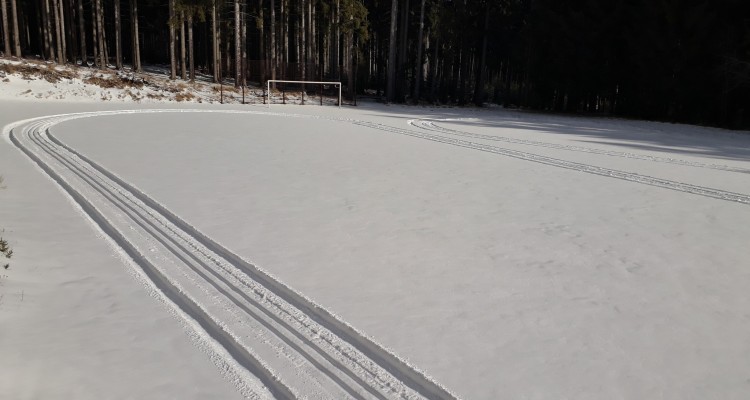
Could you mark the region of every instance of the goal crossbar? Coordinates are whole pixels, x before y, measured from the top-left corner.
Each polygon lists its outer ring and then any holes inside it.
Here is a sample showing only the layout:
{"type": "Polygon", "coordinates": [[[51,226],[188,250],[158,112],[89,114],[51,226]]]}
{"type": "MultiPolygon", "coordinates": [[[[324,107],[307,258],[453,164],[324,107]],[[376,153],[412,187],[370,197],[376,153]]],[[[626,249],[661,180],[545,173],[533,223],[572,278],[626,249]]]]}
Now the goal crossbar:
{"type": "Polygon", "coordinates": [[[329,82],[323,81],[305,81],[283,80],[268,80],[267,83],[268,109],[271,107],[271,83],[288,83],[309,84],[332,85],[338,86],[338,106],[341,107],[342,101],[342,86],[341,82],[337,82],[333,81],[329,82]]]}

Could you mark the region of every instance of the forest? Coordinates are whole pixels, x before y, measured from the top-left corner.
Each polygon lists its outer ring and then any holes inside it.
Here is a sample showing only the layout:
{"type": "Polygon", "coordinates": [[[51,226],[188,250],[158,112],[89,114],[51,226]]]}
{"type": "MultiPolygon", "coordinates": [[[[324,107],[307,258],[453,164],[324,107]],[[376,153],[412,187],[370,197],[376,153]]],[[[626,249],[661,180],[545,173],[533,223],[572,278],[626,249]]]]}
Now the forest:
{"type": "Polygon", "coordinates": [[[36,58],[56,63],[140,71],[145,66],[164,65],[172,79],[191,80],[198,76],[233,85],[259,85],[270,79],[341,81],[348,96],[371,96],[388,102],[483,106],[489,104],[543,111],[627,117],[750,129],[750,5],[746,0],[169,0],[0,0],[2,19],[0,46],[3,57],[36,58]]]}

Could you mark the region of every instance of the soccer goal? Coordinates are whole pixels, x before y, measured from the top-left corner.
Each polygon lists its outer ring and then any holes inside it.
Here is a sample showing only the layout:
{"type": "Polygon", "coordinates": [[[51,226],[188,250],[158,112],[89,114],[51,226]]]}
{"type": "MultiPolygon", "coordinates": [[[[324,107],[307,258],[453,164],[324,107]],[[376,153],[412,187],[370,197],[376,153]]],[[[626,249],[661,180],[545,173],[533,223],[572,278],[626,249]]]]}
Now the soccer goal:
{"type": "Polygon", "coordinates": [[[303,81],[279,80],[267,80],[267,103],[270,109],[272,103],[281,104],[318,104],[323,105],[327,103],[331,103],[331,99],[335,99],[335,104],[340,107],[342,103],[342,86],[341,82],[303,81]]]}

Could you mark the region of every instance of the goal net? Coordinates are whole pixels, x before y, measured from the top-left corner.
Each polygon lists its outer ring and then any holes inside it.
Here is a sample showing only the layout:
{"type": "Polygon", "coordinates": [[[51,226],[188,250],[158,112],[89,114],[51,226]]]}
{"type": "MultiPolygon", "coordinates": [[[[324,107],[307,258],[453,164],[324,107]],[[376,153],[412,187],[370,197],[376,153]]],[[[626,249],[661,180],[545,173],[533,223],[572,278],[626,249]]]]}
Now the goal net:
{"type": "Polygon", "coordinates": [[[341,106],[342,102],[341,82],[303,81],[277,80],[267,80],[267,103],[270,109],[271,104],[308,104],[331,105],[341,106]]]}

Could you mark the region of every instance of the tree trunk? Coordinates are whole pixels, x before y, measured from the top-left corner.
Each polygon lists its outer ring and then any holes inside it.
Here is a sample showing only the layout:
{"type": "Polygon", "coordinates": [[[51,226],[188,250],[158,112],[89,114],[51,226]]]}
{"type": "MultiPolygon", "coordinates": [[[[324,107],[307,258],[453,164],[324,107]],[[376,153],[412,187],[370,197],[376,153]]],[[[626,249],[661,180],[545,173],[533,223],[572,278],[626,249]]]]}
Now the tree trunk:
{"type": "Polygon", "coordinates": [[[101,30],[102,40],[101,42],[103,46],[103,53],[105,62],[104,65],[108,66],[111,59],[109,55],[109,48],[107,39],[106,35],[107,29],[106,31],[105,12],[105,7],[104,0],[100,0],[101,13],[99,17],[100,19],[100,23],[99,25],[101,30]]]}
{"type": "Polygon", "coordinates": [[[12,53],[11,52],[10,33],[8,21],[7,8],[6,0],[0,0],[0,11],[2,14],[2,23],[4,46],[4,55],[6,58],[11,57],[12,53]]]}
{"type": "Polygon", "coordinates": [[[336,72],[339,80],[341,80],[343,65],[342,55],[343,47],[343,38],[341,26],[342,22],[341,11],[341,0],[336,0],[336,27],[335,38],[336,42],[335,46],[336,72]]]}
{"type": "MultiPolygon", "coordinates": [[[[301,37],[300,50],[300,68],[301,80],[306,80],[306,67],[307,55],[306,50],[307,46],[306,25],[306,0],[301,0],[300,9],[300,33],[301,37]]],[[[302,89],[304,93],[304,83],[302,89]]]]}
{"type": "Polygon", "coordinates": [[[325,38],[325,43],[324,43],[327,60],[326,61],[327,65],[325,69],[325,73],[329,76],[331,76],[333,72],[332,66],[333,64],[333,43],[335,19],[335,7],[331,7],[330,10],[329,18],[330,23],[327,24],[327,32],[325,38]]]}
{"type": "Polygon", "coordinates": [[[353,58],[355,57],[356,49],[352,46],[354,46],[353,37],[353,30],[349,29],[346,35],[347,59],[346,61],[347,65],[347,88],[349,93],[349,97],[353,100],[355,95],[354,90],[354,77],[353,58]]]}
{"type": "Polygon", "coordinates": [[[62,56],[60,62],[63,64],[67,62],[67,54],[66,35],[67,35],[65,27],[65,17],[63,4],[63,0],[57,0],[58,6],[59,11],[58,11],[60,30],[60,34],[61,34],[60,38],[61,48],[60,52],[62,56]]]}
{"type": "MultiPolygon", "coordinates": [[[[242,52],[241,67],[241,74],[240,72],[241,80],[241,85],[245,88],[247,79],[246,75],[247,65],[247,18],[243,17],[241,21],[242,31],[241,44],[242,52]]],[[[247,3],[245,2],[242,7],[243,15],[247,15],[247,3]]]]}
{"type": "Polygon", "coordinates": [[[423,40],[424,22],[424,18],[425,6],[426,0],[422,0],[420,10],[420,17],[418,37],[417,44],[417,54],[415,70],[414,93],[414,102],[417,103],[419,102],[420,93],[420,89],[422,82],[422,69],[423,65],[422,58],[423,40]]]}
{"type": "Polygon", "coordinates": [[[18,18],[19,22],[19,27],[20,35],[19,39],[21,43],[22,48],[31,48],[29,17],[24,14],[24,8],[22,4],[18,10],[19,16],[18,18]]]}
{"type": "MultiPolygon", "coordinates": [[[[302,35],[301,30],[301,22],[298,18],[295,22],[293,31],[289,34],[294,36],[294,42],[295,60],[297,64],[297,70],[295,71],[296,75],[296,79],[301,79],[301,65],[302,53],[300,49],[300,42],[302,35]]],[[[301,6],[301,0],[296,3],[298,8],[302,7],[301,6]]],[[[290,14],[294,12],[293,10],[290,10],[290,14]]],[[[296,14],[299,15],[299,13],[296,14]]]]}
{"type": "Polygon", "coordinates": [[[181,64],[180,62],[181,70],[181,80],[187,80],[186,53],[186,49],[185,26],[185,21],[184,10],[180,10],[180,35],[181,57],[181,64]]]}
{"type": "Polygon", "coordinates": [[[274,80],[276,79],[277,64],[277,57],[276,38],[275,7],[275,0],[270,0],[270,40],[271,60],[270,67],[271,79],[274,80]]]}
{"type": "Polygon", "coordinates": [[[195,81],[194,50],[193,29],[193,14],[192,9],[188,16],[188,49],[189,71],[190,81],[193,82],[195,81]]]}
{"type": "Polygon", "coordinates": [[[99,56],[99,44],[98,21],[97,10],[97,0],[91,0],[91,25],[92,29],[93,57],[93,64],[98,66],[100,61],[99,56]]]}
{"type": "Polygon", "coordinates": [[[48,60],[52,60],[54,61],[56,57],[55,38],[54,30],[52,26],[53,25],[52,16],[52,10],[50,7],[50,0],[44,0],[44,5],[46,18],[45,20],[46,34],[48,53],[48,60]]]}
{"type": "Polygon", "coordinates": [[[260,66],[260,79],[259,81],[262,85],[266,79],[266,66],[268,62],[266,55],[264,31],[264,21],[263,4],[263,0],[259,0],[258,5],[259,9],[258,14],[258,21],[257,25],[259,32],[259,50],[260,66]]]}
{"type": "Polygon", "coordinates": [[[225,62],[224,67],[227,72],[232,72],[234,68],[234,65],[232,65],[233,57],[233,53],[232,49],[233,45],[232,41],[229,37],[230,33],[227,32],[227,38],[224,44],[223,33],[220,29],[219,33],[219,37],[220,43],[219,42],[220,49],[223,43],[225,47],[225,51],[224,53],[225,57],[224,62],[225,62]]]}
{"type": "Polygon", "coordinates": [[[57,63],[64,64],[64,57],[62,39],[63,35],[63,31],[61,26],[60,9],[59,4],[60,0],[51,0],[52,2],[53,11],[55,27],[56,37],[55,35],[56,45],[56,51],[57,63]]]}
{"type": "Polygon", "coordinates": [[[218,83],[220,78],[219,52],[218,45],[217,22],[217,11],[216,0],[215,0],[212,5],[211,25],[212,35],[212,45],[213,53],[212,51],[213,69],[214,83],[218,83]]]}
{"type": "Polygon", "coordinates": [[[235,63],[234,67],[235,71],[235,87],[240,87],[241,81],[241,75],[240,77],[241,69],[241,32],[240,9],[240,4],[239,0],[234,0],[234,31],[235,63]]]}
{"type": "Polygon", "coordinates": [[[49,12],[50,23],[55,25],[53,30],[54,44],[55,51],[52,55],[51,59],[58,63],[62,62],[62,56],[60,56],[60,51],[62,47],[60,40],[60,9],[57,5],[57,0],[50,0],[50,14],[49,12]]]}
{"type": "Polygon", "coordinates": [[[44,4],[44,12],[45,18],[44,25],[46,29],[46,36],[48,53],[47,56],[48,60],[54,61],[57,55],[54,40],[55,42],[54,31],[52,25],[53,23],[52,18],[52,14],[53,10],[50,6],[50,0],[43,0],[44,4]]]}
{"type": "Polygon", "coordinates": [[[140,48],[139,37],[138,10],[137,5],[137,0],[130,0],[131,8],[131,17],[132,55],[132,60],[133,66],[132,70],[135,72],[140,72],[141,70],[140,48]]]}
{"type": "MultiPolygon", "coordinates": [[[[44,0],[39,0],[34,4],[35,12],[36,10],[35,16],[38,23],[36,27],[38,38],[38,43],[41,58],[46,61],[50,59],[50,50],[48,41],[47,22],[47,14],[44,0]]],[[[12,52],[7,55],[12,57],[12,52]]],[[[9,22],[9,29],[11,29],[10,24],[10,19],[9,22]]],[[[10,13],[9,7],[7,12],[10,13]]]]}
{"type": "Polygon", "coordinates": [[[477,106],[481,106],[484,101],[485,93],[484,94],[485,78],[484,68],[486,63],[486,57],[488,37],[489,21],[490,7],[488,1],[485,11],[485,17],[480,62],[477,69],[477,77],[474,95],[474,102],[477,106]]]}
{"type": "MultiPolygon", "coordinates": [[[[329,75],[330,71],[330,64],[331,58],[330,45],[332,34],[332,24],[329,23],[325,28],[325,31],[323,31],[324,27],[320,26],[319,50],[320,70],[321,77],[329,75]]],[[[325,18],[329,17],[329,15],[324,15],[321,17],[325,18]]],[[[334,15],[331,12],[330,16],[334,15]]]]}
{"type": "Polygon", "coordinates": [[[61,47],[60,51],[61,55],[60,63],[65,64],[67,61],[67,42],[66,37],[67,35],[65,25],[65,16],[64,11],[63,0],[57,0],[59,22],[60,28],[60,39],[61,47]]]}
{"type": "Polygon", "coordinates": [[[88,56],[87,49],[86,37],[85,32],[85,20],[83,4],[83,0],[78,0],[78,11],[79,29],[80,51],[82,63],[81,65],[84,66],[86,65],[88,56]]]}
{"type": "Polygon", "coordinates": [[[332,57],[332,53],[331,49],[332,45],[333,29],[333,23],[335,17],[334,12],[332,7],[329,15],[324,15],[323,18],[330,18],[328,23],[326,27],[326,32],[322,34],[323,38],[322,49],[322,57],[321,61],[323,65],[323,74],[329,76],[331,71],[332,57]]]}
{"type": "Polygon", "coordinates": [[[107,68],[108,61],[107,52],[107,47],[105,39],[104,14],[102,0],[96,0],[97,12],[98,39],[99,47],[99,55],[100,59],[99,64],[99,68],[103,69],[107,68]]]}
{"type": "Polygon", "coordinates": [[[396,41],[398,10],[398,0],[392,0],[391,11],[391,18],[390,31],[389,46],[388,65],[387,88],[386,97],[388,102],[392,102],[395,97],[396,54],[396,41]]]}
{"type": "Polygon", "coordinates": [[[176,12],[175,10],[176,0],[169,0],[169,19],[168,23],[169,35],[169,43],[170,65],[170,79],[175,81],[177,72],[176,45],[176,31],[175,27],[176,19],[176,12]]]}
{"type": "Polygon", "coordinates": [[[66,40],[67,58],[76,65],[79,53],[78,48],[77,31],[75,28],[75,14],[76,10],[75,5],[75,0],[62,0],[63,9],[70,11],[65,14],[65,26],[69,28],[65,29],[66,35],[66,40]]]}
{"type": "Polygon", "coordinates": [[[307,51],[307,57],[308,63],[312,65],[308,69],[308,75],[313,79],[315,78],[314,73],[315,71],[311,69],[316,63],[315,41],[316,39],[315,33],[314,14],[314,9],[313,4],[314,0],[307,0],[308,6],[308,14],[307,12],[308,21],[307,44],[308,42],[307,51]]]}
{"type": "Polygon", "coordinates": [[[19,24],[18,20],[17,11],[16,0],[11,0],[11,14],[13,25],[13,40],[15,51],[15,57],[20,58],[22,57],[20,42],[19,29],[19,24]]]}
{"type": "Polygon", "coordinates": [[[121,21],[121,5],[120,0],[114,0],[115,32],[115,62],[117,70],[121,70],[123,62],[122,59],[121,21]]]}
{"type": "Polygon", "coordinates": [[[408,84],[407,79],[406,62],[407,64],[407,52],[409,8],[409,0],[403,0],[403,3],[401,19],[401,26],[399,34],[399,49],[397,75],[397,89],[396,87],[397,100],[404,103],[408,84]]]}
{"type": "MultiPolygon", "coordinates": [[[[461,105],[465,104],[465,93],[466,85],[463,79],[466,75],[466,61],[468,58],[468,51],[465,47],[461,47],[463,48],[458,52],[458,57],[456,61],[456,72],[454,76],[453,83],[453,91],[454,97],[459,102],[457,103],[461,105]]],[[[461,43],[466,43],[462,39],[461,43]]]]}
{"type": "Polygon", "coordinates": [[[334,42],[333,47],[333,66],[332,75],[340,79],[339,67],[340,65],[340,26],[340,0],[336,0],[336,6],[335,10],[336,16],[335,35],[333,41],[334,42]]]}
{"type": "Polygon", "coordinates": [[[287,0],[280,0],[280,12],[281,16],[280,23],[281,27],[280,32],[281,48],[279,65],[280,63],[280,75],[282,79],[288,79],[286,76],[286,65],[289,59],[288,44],[288,7],[287,0]]]}
{"type": "Polygon", "coordinates": [[[432,60],[430,60],[430,80],[431,84],[430,93],[430,100],[436,104],[437,96],[438,77],[437,75],[438,69],[439,43],[439,39],[437,36],[434,40],[434,47],[432,60]]]}

